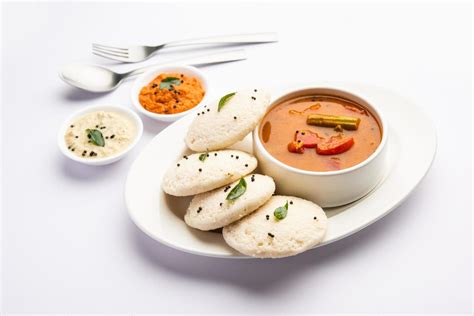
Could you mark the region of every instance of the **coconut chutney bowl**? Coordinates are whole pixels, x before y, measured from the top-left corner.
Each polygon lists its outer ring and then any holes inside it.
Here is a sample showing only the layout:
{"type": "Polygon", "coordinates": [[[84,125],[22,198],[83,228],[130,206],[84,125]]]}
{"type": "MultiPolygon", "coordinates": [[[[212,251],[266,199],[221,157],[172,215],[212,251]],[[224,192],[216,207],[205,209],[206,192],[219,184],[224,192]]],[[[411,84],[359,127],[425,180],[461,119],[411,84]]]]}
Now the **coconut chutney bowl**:
{"type": "Polygon", "coordinates": [[[258,160],[261,171],[275,180],[278,194],[298,196],[312,201],[323,207],[334,207],[350,203],[366,195],[381,181],[387,166],[387,147],[388,129],[383,115],[376,105],[366,98],[341,89],[330,87],[304,87],[299,89],[284,92],[277,96],[271,104],[264,118],[255,129],[253,133],[254,152],[258,160]]]}
{"type": "Polygon", "coordinates": [[[59,150],[68,158],[74,161],[88,165],[96,166],[109,164],[118,161],[127,155],[136,145],[142,136],[143,130],[143,124],[139,116],[132,110],[121,106],[103,105],[95,105],[87,107],[76,112],[66,119],[58,132],[57,139],[59,150]]]}

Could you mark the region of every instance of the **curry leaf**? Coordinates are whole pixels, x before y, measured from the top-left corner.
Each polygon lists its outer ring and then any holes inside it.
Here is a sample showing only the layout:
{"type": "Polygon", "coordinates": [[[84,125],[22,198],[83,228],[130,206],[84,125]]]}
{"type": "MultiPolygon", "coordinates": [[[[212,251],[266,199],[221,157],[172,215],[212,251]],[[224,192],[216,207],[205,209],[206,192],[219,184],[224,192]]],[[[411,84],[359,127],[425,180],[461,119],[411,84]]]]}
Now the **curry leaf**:
{"type": "Polygon", "coordinates": [[[165,77],[160,83],[160,89],[166,89],[171,90],[173,85],[175,86],[179,86],[181,84],[181,80],[179,78],[173,77],[165,77]]]}
{"type": "Polygon", "coordinates": [[[246,192],[247,184],[244,178],[241,178],[237,185],[232,189],[228,195],[227,194],[226,200],[234,201],[235,200],[241,196],[246,192]]]}
{"type": "Polygon", "coordinates": [[[103,135],[100,130],[94,129],[86,129],[87,136],[91,141],[94,144],[98,146],[103,147],[105,146],[105,143],[103,135]]]}
{"type": "Polygon", "coordinates": [[[274,212],[274,215],[277,220],[281,220],[285,218],[287,216],[288,210],[288,200],[285,205],[280,207],[276,208],[274,212]]]}
{"type": "Polygon", "coordinates": [[[218,112],[220,112],[220,111],[224,106],[230,99],[231,98],[237,93],[235,92],[234,92],[226,95],[221,98],[218,104],[218,112]]]}

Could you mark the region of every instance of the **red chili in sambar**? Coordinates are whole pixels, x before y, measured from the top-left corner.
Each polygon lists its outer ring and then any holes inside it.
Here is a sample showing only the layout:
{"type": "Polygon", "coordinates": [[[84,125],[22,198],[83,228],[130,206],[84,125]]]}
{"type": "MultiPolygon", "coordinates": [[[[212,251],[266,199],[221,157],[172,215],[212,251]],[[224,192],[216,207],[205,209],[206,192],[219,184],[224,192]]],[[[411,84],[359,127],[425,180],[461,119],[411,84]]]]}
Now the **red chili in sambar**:
{"type": "Polygon", "coordinates": [[[382,130],[379,123],[375,117],[369,110],[353,101],[333,96],[318,95],[314,96],[305,96],[287,100],[273,107],[265,116],[260,126],[259,136],[265,148],[273,157],[290,166],[300,169],[312,171],[334,171],[348,168],[358,164],[367,159],[378,147],[382,138],[382,130]]]}

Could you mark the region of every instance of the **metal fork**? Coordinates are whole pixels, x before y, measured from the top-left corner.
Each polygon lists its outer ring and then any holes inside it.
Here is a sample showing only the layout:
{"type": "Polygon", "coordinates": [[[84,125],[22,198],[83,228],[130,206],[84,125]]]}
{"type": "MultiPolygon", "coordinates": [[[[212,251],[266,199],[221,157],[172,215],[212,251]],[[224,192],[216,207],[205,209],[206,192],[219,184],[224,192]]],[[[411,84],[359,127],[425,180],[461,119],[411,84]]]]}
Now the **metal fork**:
{"type": "Polygon", "coordinates": [[[171,47],[195,45],[218,44],[239,44],[260,43],[277,42],[277,33],[254,33],[252,34],[246,34],[222,36],[217,36],[169,42],[155,46],[138,46],[116,47],[94,43],[92,46],[93,54],[103,57],[123,62],[137,62],[145,60],[149,58],[158,51],[166,47],[171,47]]]}

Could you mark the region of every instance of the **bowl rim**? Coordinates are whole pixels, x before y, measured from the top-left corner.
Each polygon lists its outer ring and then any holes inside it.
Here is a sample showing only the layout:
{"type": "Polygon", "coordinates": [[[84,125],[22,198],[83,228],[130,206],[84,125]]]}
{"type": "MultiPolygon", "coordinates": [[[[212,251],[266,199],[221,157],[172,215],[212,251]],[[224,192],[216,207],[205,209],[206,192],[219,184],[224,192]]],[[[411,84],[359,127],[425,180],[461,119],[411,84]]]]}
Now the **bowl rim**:
{"type": "MultiPolygon", "coordinates": [[[[310,90],[319,89],[332,90],[337,92],[341,92],[346,95],[357,98],[361,100],[370,106],[369,111],[373,112],[377,117],[382,130],[382,138],[380,143],[376,150],[371,155],[361,162],[348,168],[332,171],[313,171],[296,168],[286,164],[280,161],[270,154],[263,145],[260,139],[259,134],[260,127],[263,120],[259,122],[253,132],[253,141],[258,149],[268,160],[282,168],[298,174],[318,176],[332,176],[351,173],[357,171],[371,162],[383,151],[386,146],[388,135],[388,127],[383,114],[372,102],[368,101],[366,97],[362,97],[360,94],[349,91],[342,87],[327,85],[306,85],[304,86],[285,90],[276,97],[271,103],[265,113],[265,115],[283,99],[291,94],[298,93],[302,95],[310,90]]],[[[357,103],[361,103],[358,100],[357,103]]]]}
{"type": "Polygon", "coordinates": [[[139,116],[132,110],[123,106],[104,104],[97,104],[88,106],[77,111],[68,116],[63,122],[63,123],[59,129],[57,136],[58,145],[61,152],[69,159],[88,165],[102,165],[111,163],[121,158],[134,148],[141,138],[143,131],[143,123],[139,116]],[[95,112],[96,111],[104,111],[119,112],[130,118],[134,123],[136,127],[136,133],[133,141],[129,145],[129,146],[122,151],[108,157],[93,159],[88,159],[76,156],[70,152],[67,148],[64,136],[68,126],[77,118],[87,113],[95,112]]]}
{"type": "Polygon", "coordinates": [[[131,101],[137,111],[147,116],[156,120],[164,120],[171,121],[182,117],[198,109],[207,101],[209,94],[209,81],[203,72],[194,66],[175,64],[168,64],[164,65],[155,66],[137,76],[131,88],[131,101]],[[179,71],[183,69],[190,72],[200,80],[205,92],[205,94],[201,101],[193,107],[185,111],[172,114],[161,114],[152,112],[145,109],[140,103],[138,99],[139,92],[143,86],[143,81],[150,81],[144,79],[151,75],[155,76],[162,72],[171,71],[179,71]]]}

